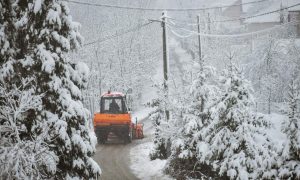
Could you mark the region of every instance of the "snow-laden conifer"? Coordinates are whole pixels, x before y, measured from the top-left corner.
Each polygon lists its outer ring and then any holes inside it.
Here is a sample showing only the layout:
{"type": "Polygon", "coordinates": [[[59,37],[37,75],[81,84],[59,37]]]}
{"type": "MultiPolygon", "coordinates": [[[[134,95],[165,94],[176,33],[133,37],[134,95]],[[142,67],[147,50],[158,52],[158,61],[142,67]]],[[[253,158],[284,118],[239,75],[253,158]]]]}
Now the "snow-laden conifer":
{"type": "Polygon", "coordinates": [[[150,158],[151,160],[158,159],[166,159],[167,157],[167,137],[165,137],[163,136],[162,123],[164,123],[162,118],[163,116],[163,112],[156,112],[153,116],[152,114],[151,120],[153,121],[155,129],[154,138],[153,140],[154,146],[150,153],[150,158]]]}
{"type": "Polygon", "coordinates": [[[274,159],[276,155],[273,150],[268,148],[268,139],[264,135],[262,128],[270,125],[263,118],[253,113],[251,108],[253,104],[250,88],[248,82],[244,79],[239,71],[235,66],[231,65],[228,71],[224,73],[222,80],[223,88],[224,92],[217,104],[210,110],[212,121],[207,128],[203,129],[201,133],[202,139],[198,147],[198,157],[201,162],[213,166],[219,177],[228,177],[231,179],[250,179],[271,178],[276,176],[276,170],[271,169],[276,165],[274,159]]]}
{"type": "Polygon", "coordinates": [[[166,135],[165,131],[168,126],[166,122],[166,118],[165,113],[163,110],[164,109],[163,102],[162,98],[157,98],[152,101],[150,105],[151,106],[156,108],[156,111],[151,114],[150,116],[150,120],[151,120],[153,124],[155,129],[154,138],[153,140],[154,146],[151,150],[150,154],[150,158],[151,160],[158,159],[166,159],[167,157],[167,141],[169,137],[166,135]]]}
{"type": "MultiPolygon", "coordinates": [[[[86,65],[82,63],[74,63],[67,58],[67,53],[78,48],[82,42],[82,38],[79,33],[80,25],[72,20],[68,6],[64,1],[49,0],[45,1],[41,0],[28,1],[2,1],[0,5],[1,10],[0,15],[0,45],[1,49],[0,60],[0,79],[1,87],[5,88],[4,92],[8,92],[17,87],[21,87],[20,92],[30,92],[32,98],[36,97],[40,98],[40,108],[29,108],[30,112],[19,118],[18,120],[22,128],[18,129],[21,142],[28,141],[32,142],[41,141],[47,148],[49,155],[53,154],[52,162],[50,170],[47,166],[39,166],[38,171],[46,178],[54,177],[56,179],[78,178],[83,179],[95,178],[100,173],[100,169],[96,162],[91,158],[95,150],[95,144],[91,142],[92,137],[89,126],[89,111],[83,107],[82,101],[81,89],[85,88],[88,76],[88,69],[86,65]],[[22,86],[24,79],[30,79],[29,85],[22,86]],[[24,131],[24,125],[27,131],[24,131]],[[47,134],[45,129],[47,126],[47,134]]],[[[4,109],[8,108],[8,100],[4,98],[3,103],[1,103],[1,113],[5,114],[4,109]]],[[[35,149],[29,144],[26,150],[34,153],[35,149]]],[[[3,118],[0,125],[3,126],[8,119],[3,118]]],[[[36,159],[32,159],[33,163],[37,163],[36,159]]],[[[0,154],[1,158],[4,152],[2,151],[0,154]]],[[[16,176],[16,178],[24,179],[16,176]]],[[[4,158],[3,161],[8,160],[4,158]]]]}
{"type": "Polygon", "coordinates": [[[216,73],[214,68],[207,66],[202,71],[198,73],[190,88],[189,93],[186,94],[183,104],[179,107],[181,114],[175,115],[174,117],[175,119],[172,125],[176,127],[170,127],[177,130],[172,137],[172,152],[168,169],[169,173],[176,176],[177,178],[188,177],[188,176],[200,178],[202,175],[199,170],[199,164],[197,157],[197,149],[201,136],[201,129],[209,124],[209,113],[208,109],[214,102],[218,96],[219,90],[216,83],[216,73]]]}
{"type": "Polygon", "coordinates": [[[45,141],[49,133],[49,129],[46,122],[42,122],[40,118],[35,116],[35,111],[40,111],[42,108],[42,95],[34,95],[34,87],[31,87],[26,90],[23,89],[28,85],[30,81],[24,79],[22,87],[16,87],[13,89],[9,89],[4,85],[0,86],[0,105],[1,103],[0,120],[0,177],[7,179],[43,179],[47,177],[47,174],[53,174],[56,170],[56,164],[59,158],[54,152],[50,150],[49,146],[45,141]],[[36,121],[32,123],[29,121],[36,121]]]}
{"type": "Polygon", "coordinates": [[[281,178],[288,179],[286,178],[293,179],[300,179],[300,113],[299,108],[300,92],[298,84],[295,77],[294,77],[290,83],[289,87],[288,100],[288,110],[287,108],[288,121],[284,122],[282,128],[283,132],[287,135],[288,139],[282,151],[281,156],[283,162],[279,170],[279,177],[281,178]]]}

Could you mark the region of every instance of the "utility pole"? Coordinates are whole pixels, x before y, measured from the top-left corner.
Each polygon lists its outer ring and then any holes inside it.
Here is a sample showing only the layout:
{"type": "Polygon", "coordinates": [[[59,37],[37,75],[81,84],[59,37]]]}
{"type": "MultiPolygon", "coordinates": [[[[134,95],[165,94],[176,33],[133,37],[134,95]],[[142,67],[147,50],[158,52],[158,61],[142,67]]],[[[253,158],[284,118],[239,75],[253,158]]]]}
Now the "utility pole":
{"type": "Polygon", "coordinates": [[[284,22],[284,18],[285,20],[284,16],[284,12],[283,7],[282,0],[281,0],[280,9],[280,24],[283,24],[284,22]]]}
{"type": "MultiPolygon", "coordinates": [[[[162,36],[163,44],[163,68],[164,80],[165,100],[169,99],[168,98],[168,64],[167,45],[166,22],[166,17],[167,13],[165,12],[163,12],[162,15],[162,24],[163,32],[162,36]]],[[[165,107],[165,111],[167,120],[169,120],[169,112],[167,108],[168,107],[165,107]]]]}
{"type": "Polygon", "coordinates": [[[209,11],[207,15],[209,16],[207,16],[208,30],[209,35],[211,32],[211,23],[210,14],[209,11]]]}
{"type": "Polygon", "coordinates": [[[201,34],[200,25],[200,15],[197,15],[198,32],[198,37],[199,51],[199,58],[200,68],[201,72],[203,69],[203,65],[202,52],[201,43],[201,39],[200,32],[201,34]]]}
{"type": "Polygon", "coordinates": [[[102,93],[102,87],[101,89],[102,85],[102,79],[101,81],[102,77],[101,70],[101,65],[100,60],[98,54],[98,49],[96,49],[95,52],[96,52],[96,56],[98,64],[99,79],[99,85],[98,83],[99,89],[99,93],[100,97],[102,93]]]}

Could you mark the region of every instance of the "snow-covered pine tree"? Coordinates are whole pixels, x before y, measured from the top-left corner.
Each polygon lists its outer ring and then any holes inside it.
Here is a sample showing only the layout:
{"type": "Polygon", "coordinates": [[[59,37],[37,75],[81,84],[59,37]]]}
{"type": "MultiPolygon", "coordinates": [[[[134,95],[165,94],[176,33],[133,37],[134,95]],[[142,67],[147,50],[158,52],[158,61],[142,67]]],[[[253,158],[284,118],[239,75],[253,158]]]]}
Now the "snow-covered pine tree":
{"type": "Polygon", "coordinates": [[[55,164],[57,157],[53,152],[49,151],[49,147],[44,142],[44,137],[48,133],[46,124],[40,124],[35,121],[36,115],[35,111],[41,110],[42,106],[41,95],[35,95],[36,88],[32,78],[20,77],[20,70],[22,66],[16,57],[18,50],[16,46],[17,42],[16,29],[15,25],[16,19],[16,13],[14,5],[11,1],[1,1],[0,4],[0,86],[0,179],[29,179],[36,178],[41,179],[46,176],[43,174],[50,174],[57,169],[56,168],[55,164]],[[41,132],[36,135],[37,130],[41,132]]]}
{"type": "Polygon", "coordinates": [[[5,84],[1,84],[0,89],[0,146],[0,178],[7,179],[44,179],[46,174],[50,174],[56,171],[56,164],[58,157],[49,147],[45,142],[45,137],[50,133],[46,122],[29,122],[37,119],[34,118],[35,114],[34,112],[42,109],[42,95],[33,95],[35,87],[26,87],[30,84],[30,80],[24,79],[21,87],[16,87],[13,89],[7,88],[5,84]],[[41,133],[35,133],[39,131],[41,133]],[[29,126],[31,126],[29,130],[29,126]]]}
{"type": "Polygon", "coordinates": [[[151,151],[149,155],[151,160],[160,159],[166,159],[167,157],[167,141],[168,137],[165,137],[164,134],[163,129],[166,124],[165,114],[164,113],[162,104],[162,100],[158,98],[159,99],[156,99],[152,100],[151,104],[148,104],[152,107],[153,107],[157,108],[155,112],[150,115],[150,119],[152,122],[155,128],[155,132],[153,141],[154,145],[154,146],[151,150],[151,151]]]}
{"type": "Polygon", "coordinates": [[[0,1],[0,21],[1,65],[0,69],[1,75],[1,87],[4,83],[8,89],[12,89],[21,85],[24,78],[32,79],[28,87],[34,87],[32,95],[41,95],[42,108],[33,108],[30,114],[19,122],[26,126],[27,131],[22,131],[21,140],[31,139],[33,141],[43,133],[41,126],[45,126],[49,128],[47,135],[44,137],[43,142],[58,159],[52,167],[51,171],[47,171],[47,167],[42,167],[43,178],[67,179],[72,178],[77,178],[84,179],[95,178],[99,175],[101,170],[95,161],[91,157],[95,150],[95,144],[92,140],[88,120],[88,110],[84,108],[81,102],[82,98],[80,89],[85,87],[88,74],[88,69],[86,65],[82,63],[73,63],[67,57],[68,52],[76,49],[80,46],[82,39],[79,33],[79,24],[72,21],[66,2],[55,0],[7,1],[0,1]]]}
{"type": "Polygon", "coordinates": [[[220,101],[210,110],[212,119],[212,121],[207,128],[203,130],[202,135],[203,141],[199,142],[198,157],[201,163],[212,165],[215,171],[219,173],[219,177],[234,179],[250,179],[271,178],[275,176],[277,171],[271,169],[273,168],[275,155],[272,150],[267,148],[269,142],[260,128],[270,125],[262,118],[253,113],[251,107],[253,103],[249,87],[248,82],[242,78],[241,74],[237,68],[233,65],[230,65],[229,72],[225,73],[221,81],[223,85],[224,93],[221,97],[220,101]]]}
{"type": "Polygon", "coordinates": [[[285,179],[300,179],[300,113],[299,106],[300,96],[300,92],[298,84],[295,77],[294,77],[291,82],[289,86],[288,103],[288,108],[287,112],[288,116],[288,121],[283,123],[283,131],[287,136],[289,141],[286,144],[281,154],[283,161],[282,165],[279,170],[279,177],[285,179]]]}
{"type": "Polygon", "coordinates": [[[209,66],[205,66],[202,71],[198,73],[190,88],[190,93],[187,93],[185,100],[182,105],[180,110],[182,114],[175,117],[177,122],[173,123],[177,128],[178,130],[172,139],[172,150],[170,160],[168,164],[168,173],[174,175],[179,179],[188,177],[199,178],[203,176],[199,168],[201,168],[197,158],[197,151],[198,143],[201,137],[201,129],[209,124],[209,114],[208,107],[215,101],[218,96],[218,88],[216,85],[216,72],[214,68],[209,66]]]}

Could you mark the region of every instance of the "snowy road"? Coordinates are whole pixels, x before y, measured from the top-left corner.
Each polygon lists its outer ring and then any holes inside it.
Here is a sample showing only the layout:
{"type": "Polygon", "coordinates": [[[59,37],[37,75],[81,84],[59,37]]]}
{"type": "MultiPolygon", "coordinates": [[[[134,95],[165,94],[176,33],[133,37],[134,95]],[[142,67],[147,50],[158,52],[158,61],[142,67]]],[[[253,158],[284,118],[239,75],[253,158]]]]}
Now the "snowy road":
{"type": "MultiPolygon", "coordinates": [[[[132,148],[136,147],[141,144],[147,142],[143,140],[134,140],[129,144],[123,144],[123,141],[113,136],[109,136],[108,142],[104,145],[100,144],[97,145],[97,150],[95,156],[94,154],[94,159],[98,162],[102,170],[101,180],[132,180],[139,179],[134,174],[130,168],[131,163],[130,160],[130,152],[132,148]]],[[[148,118],[148,114],[151,110],[145,110],[140,112],[133,115],[133,117],[137,117],[139,120],[139,122],[144,122],[148,118]]],[[[148,123],[146,123],[146,128],[144,128],[144,133],[149,133],[150,131],[148,123]]],[[[147,141],[151,141],[148,138],[147,141]]]]}
{"type": "Polygon", "coordinates": [[[109,137],[109,141],[105,144],[97,145],[97,151],[95,155],[94,154],[94,159],[99,163],[102,170],[101,180],[133,180],[137,179],[150,180],[164,179],[166,180],[171,179],[164,175],[162,171],[165,162],[160,160],[150,161],[149,156],[149,152],[151,148],[152,144],[152,138],[154,134],[154,128],[148,118],[149,117],[149,113],[153,111],[152,109],[144,109],[134,114],[133,117],[137,117],[140,122],[144,123],[144,139],[137,139],[132,141],[132,143],[124,145],[122,141],[115,137],[111,136],[109,137]]]}
{"type": "Polygon", "coordinates": [[[132,180],[139,179],[131,172],[130,165],[130,149],[138,144],[137,140],[132,142],[132,143],[124,145],[123,142],[116,138],[111,138],[106,144],[102,145],[97,144],[97,151],[94,157],[95,160],[99,163],[103,173],[102,172],[101,179],[106,180],[132,180]]]}

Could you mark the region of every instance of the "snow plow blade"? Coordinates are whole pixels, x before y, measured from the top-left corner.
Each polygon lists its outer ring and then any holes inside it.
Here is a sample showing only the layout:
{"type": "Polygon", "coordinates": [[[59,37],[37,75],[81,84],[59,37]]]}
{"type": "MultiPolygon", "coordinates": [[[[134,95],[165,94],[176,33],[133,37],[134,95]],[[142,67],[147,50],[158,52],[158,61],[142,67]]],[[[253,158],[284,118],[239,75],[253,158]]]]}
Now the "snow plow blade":
{"type": "Polygon", "coordinates": [[[134,126],[133,129],[133,137],[136,139],[142,139],[144,138],[143,129],[144,124],[140,123],[137,123],[132,126],[134,126]]]}

